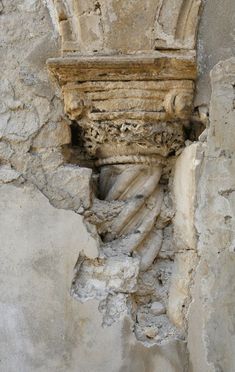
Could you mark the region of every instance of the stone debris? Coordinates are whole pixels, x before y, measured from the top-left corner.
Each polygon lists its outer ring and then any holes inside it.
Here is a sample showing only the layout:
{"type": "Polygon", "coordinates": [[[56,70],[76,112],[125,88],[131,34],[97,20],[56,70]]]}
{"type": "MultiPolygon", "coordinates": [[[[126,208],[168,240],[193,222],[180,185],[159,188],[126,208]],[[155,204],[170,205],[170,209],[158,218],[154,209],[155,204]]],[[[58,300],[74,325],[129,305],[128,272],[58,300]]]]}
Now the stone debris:
{"type": "Polygon", "coordinates": [[[165,313],[166,313],[166,308],[162,303],[158,302],[155,302],[151,304],[150,311],[155,315],[161,315],[165,313]]]}
{"type": "Polygon", "coordinates": [[[135,292],[137,287],[137,281],[139,270],[139,259],[125,256],[121,257],[113,257],[105,259],[98,258],[93,260],[87,259],[84,255],[80,254],[78,261],[75,268],[75,275],[71,291],[73,296],[83,302],[92,299],[103,299],[110,295],[122,293],[125,294],[130,294],[135,292]]]}

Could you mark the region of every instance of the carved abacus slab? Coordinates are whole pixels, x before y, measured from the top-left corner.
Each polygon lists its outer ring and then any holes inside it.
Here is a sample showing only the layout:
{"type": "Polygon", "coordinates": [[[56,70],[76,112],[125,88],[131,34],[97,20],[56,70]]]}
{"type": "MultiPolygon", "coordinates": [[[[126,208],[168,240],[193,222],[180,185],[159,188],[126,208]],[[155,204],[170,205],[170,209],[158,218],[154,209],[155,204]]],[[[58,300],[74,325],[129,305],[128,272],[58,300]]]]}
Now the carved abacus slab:
{"type": "Polygon", "coordinates": [[[191,113],[194,89],[195,66],[192,57],[183,59],[181,55],[166,55],[156,54],[155,58],[151,56],[102,57],[94,58],[90,57],[72,58],[63,59],[63,65],[60,58],[48,61],[49,69],[57,78],[61,85],[64,99],[65,110],[71,120],[75,120],[80,126],[85,148],[88,154],[97,158],[111,157],[121,155],[157,155],[166,156],[182,147],[184,140],[184,128],[187,124],[191,113]]]}

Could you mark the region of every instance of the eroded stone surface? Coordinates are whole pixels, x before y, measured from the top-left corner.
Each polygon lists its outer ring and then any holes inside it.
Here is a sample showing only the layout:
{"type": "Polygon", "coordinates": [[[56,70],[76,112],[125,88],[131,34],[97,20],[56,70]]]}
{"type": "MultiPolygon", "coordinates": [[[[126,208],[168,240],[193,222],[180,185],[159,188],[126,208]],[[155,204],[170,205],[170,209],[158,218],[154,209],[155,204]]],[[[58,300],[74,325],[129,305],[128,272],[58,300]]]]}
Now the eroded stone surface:
{"type": "Polygon", "coordinates": [[[8,165],[3,165],[1,166],[0,167],[0,183],[9,183],[16,180],[20,177],[21,174],[13,169],[8,165]]]}
{"type": "Polygon", "coordinates": [[[70,144],[71,140],[71,132],[69,126],[65,121],[61,121],[56,123],[50,122],[45,125],[39,132],[35,138],[34,138],[32,146],[35,148],[45,148],[61,146],[63,145],[70,144]]]}
{"type": "Polygon", "coordinates": [[[175,206],[176,211],[174,219],[174,231],[175,241],[178,249],[178,251],[191,250],[196,250],[197,241],[195,231],[195,209],[197,205],[196,194],[197,185],[200,174],[200,168],[203,156],[203,148],[201,142],[187,146],[177,160],[175,169],[174,180],[174,191],[176,207],[175,206]]]}
{"type": "MultiPolygon", "coordinates": [[[[59,24],[59,28],[62,39],[62,48],[64,52],[80,51],[84,54],[95,53],[123,53],[128,54],[137,51],[148,51],[156,49],[193,49],[195,45],[195,36],[198,20],[198,16],[201,0],[174,0],[154,1],[150,0],[143,2],[139,0],[132,1],[128,3],[123,0],[119,1],[113,0],[91,0],[87,1],[83,0],[55,0],[55,7],[59,24]]],[[[55,18],[53,10],[50,11],[53,19],[55,18]]],[[[52,8],[50,1],[46,1],[50,4],[50,8],[52,8]]]]}
{"type": "Polygon", "coordinates": [[[51,203],[55,206],[59,208],[69,209],[77,211],[81,213],[90,206],[91,202],[91,170],[84,168],[80,168],[76,166],[68,165],[64,166],[59,166],[56,170],[47,172],[45,175],[46,178],[45,187],[43,186],[42,190],[49,199],[51,203]]]}
{"type": "Polygon", "coordinates": [[[102,299],[106,298],[108,294],[123,293],[127,294],[135,292],[137,287],[137,281],[139,270],[139,260],[124,256],[122,257],[111,257],[106,260],[99,258],[95,259],[93,262],[89,260],[81,254],[75,267],[76,275],[75,280],[72,286],[72,292],[75,298],[79,299],[82,303],[90,299],[102,299]]]}
{"type": "Polygon", "coordinates": [[[235,58],[217,64],[211,73],[212,85],[212,97],[210,109],[210,126],[208,136],[208,143],[203,164],[203,171],[200,181],[198,192],[198,200],[200,200],[196,214],[196,227],[199,233],[198,252],[200,256],[200,262],[196,272],[195,281],[192,294],[194,299],[189,312],[189,347],[191,358],[192,370],[197,372],[202,370],[215,371],[232,371],[235,365],[234,354],[234,334],[233,330],[234,324],[234,275],[234,224],[235,198],[234,189],[235,159],[234,155],[235,151],[234,143],[231,139],[231,131],[234,131],[235,118],[234,103],[235,97],[233,83],[235,76],[235,58]],[[200,346],[195,350],[195,341],[200,346]]]}

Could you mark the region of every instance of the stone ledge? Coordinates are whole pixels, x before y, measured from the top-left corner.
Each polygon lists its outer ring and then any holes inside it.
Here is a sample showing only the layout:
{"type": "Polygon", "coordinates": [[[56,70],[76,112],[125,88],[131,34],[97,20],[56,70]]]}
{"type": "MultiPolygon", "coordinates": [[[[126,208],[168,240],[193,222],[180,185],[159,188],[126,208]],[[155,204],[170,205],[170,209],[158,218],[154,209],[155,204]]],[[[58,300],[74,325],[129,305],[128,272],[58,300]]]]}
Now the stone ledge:
{"type": "Polygon", "coordinates": [[[135,80],[178,80],[182,79],[187,80],[196,80],[196,69],[195,56],[193,52],[187,53],[164,53],[156,52],[153,54],[127,55],[103,56],[88,56],[76,55],[68,57],[52,58],[47,61],[47,65],[49,70],[58,80],[61,85],[69,82],[84,81],[90,81],[135,80]]]}

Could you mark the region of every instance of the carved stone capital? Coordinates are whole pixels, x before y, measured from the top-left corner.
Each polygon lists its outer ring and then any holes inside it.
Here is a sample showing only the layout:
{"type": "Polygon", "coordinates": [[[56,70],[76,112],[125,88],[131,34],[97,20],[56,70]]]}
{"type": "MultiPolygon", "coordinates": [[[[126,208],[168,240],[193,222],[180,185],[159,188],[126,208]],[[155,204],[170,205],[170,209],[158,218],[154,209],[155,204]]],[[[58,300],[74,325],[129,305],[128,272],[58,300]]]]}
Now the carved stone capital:
{"type": "Polygon", "coordinates": [[[191,56],[183,57],[174,53],[169,55],[157,53],[155,57],[146,55],[113,57],[82,57],[50,60],[48,64],[50,71],[56,76],[62,87],[65,111],[71,119],[77,122],[81,130],[85,149],[90,156],[97,158],[108,158],[116,156],[139,155],[160,155],[165,157],[181,148],[184,143],[184,128],[188,123],[191,113],[194,89],[195,67],[194,60],[191,56]]]}

